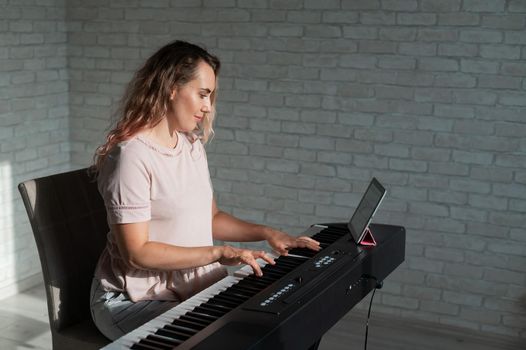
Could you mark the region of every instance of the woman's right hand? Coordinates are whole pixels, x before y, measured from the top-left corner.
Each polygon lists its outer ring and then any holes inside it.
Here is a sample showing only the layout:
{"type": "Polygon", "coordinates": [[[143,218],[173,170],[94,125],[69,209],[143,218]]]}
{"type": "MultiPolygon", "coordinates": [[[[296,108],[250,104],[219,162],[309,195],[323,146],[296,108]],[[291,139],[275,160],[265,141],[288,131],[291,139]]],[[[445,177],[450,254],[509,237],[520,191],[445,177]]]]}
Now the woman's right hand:
{"type": "Polygon", "coordinates": [[[235,266],[235,265],[246,264],[251,266],[254,272],[258,277],[263,275],[261,268],[255,259],[261,258],[271,264],[275,264],[274,260],[267,254],[263,251],[252,250],[248,249],[238,248],[226,245],[221,247],[220,248],[221,256],[218,261],[220,263],[224,265],[235,266]]]}

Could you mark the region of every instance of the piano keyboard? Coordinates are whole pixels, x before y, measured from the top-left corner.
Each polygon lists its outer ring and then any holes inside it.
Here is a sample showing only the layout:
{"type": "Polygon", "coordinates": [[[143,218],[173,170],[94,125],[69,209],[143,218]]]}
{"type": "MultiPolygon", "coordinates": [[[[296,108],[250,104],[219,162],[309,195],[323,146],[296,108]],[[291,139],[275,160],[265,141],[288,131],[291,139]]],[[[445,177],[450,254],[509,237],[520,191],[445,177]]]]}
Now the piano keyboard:
{"type": "MultiPolygon", "coordinates": [[[[250,266],[246,266],[178,305],[170,310],[120,338],[102,349],[108,350],[125,349],[152,350],[180,348],[192,348],[202,333],[217,335],[213,329],[229,328],[233,323],[224,319],[240,318],[237,315],[249,313],[247,320],[248,332],[236,330],[234,334],[244,336],[252,331],[259,332],[261,327],[257,325],[257,331],[249,327],[255,316],[257,320],[267,319],[272,322],[281,315],[290,315],[291,309],[303,303],[302,297],[308,299],[314,287],[327,285],[327,280],[333,280],[334,269],[357,260],[363,250],[347,239],[348,232],[345,226],[332,226],[314,225],[303,233],[319,241],[322,249],[318,252],[302,248],[296,248],[289,251],[289,255],[275,257],[276,265],[271,265],[260,259],[258,263],[262,266],[263,276],[259,277],[255,276],[250,266]],[[227,322],[227,326],[219,325],[223,322],[227,322]]],[[[204,345],[200,343],[202,348],[220,348],[212,339],[208,339],[208,343],[204,345]]],[[[355,278],[354,283],[366,288],[363,279],[355,278]]],[[[245,348],[240,341],[236,346],[245,348]]],[[[243,321],[235,321],[234,324],[243,324],[243,321]]]]}

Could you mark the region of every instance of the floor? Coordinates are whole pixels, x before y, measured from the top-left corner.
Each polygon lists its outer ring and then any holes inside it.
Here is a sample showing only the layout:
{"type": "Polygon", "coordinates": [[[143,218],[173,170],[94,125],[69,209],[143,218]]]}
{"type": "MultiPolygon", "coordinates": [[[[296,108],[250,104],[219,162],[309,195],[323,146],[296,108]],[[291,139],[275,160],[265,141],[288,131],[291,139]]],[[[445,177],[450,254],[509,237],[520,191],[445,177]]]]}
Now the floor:
{"type": "MultiPolygon", "coordinates": [[[[369,327],[368,345],[366,349],[373,350],[461,350],[509,350],[526,349],[526,344],[511,343],[504,338],[496,337],[482,337],[481,335],[453,328],[442,327],[438,329],[433,325],[427,325],[420,322],[395,321],[386,316],[373,315],[369,327]]],[[[43,286],[41,285],[9,298],[0,301],[0,349],[5,350],[13,349],[22,350],[51,350],[51,336],[48,324],[46,300],[43,286]]],[[[360,349],[364,348],[365,322],[365,317],[363,313],[354,312],[345,317],[324,336],[320,345],[319,350],[343,350],[360,349]]]]}

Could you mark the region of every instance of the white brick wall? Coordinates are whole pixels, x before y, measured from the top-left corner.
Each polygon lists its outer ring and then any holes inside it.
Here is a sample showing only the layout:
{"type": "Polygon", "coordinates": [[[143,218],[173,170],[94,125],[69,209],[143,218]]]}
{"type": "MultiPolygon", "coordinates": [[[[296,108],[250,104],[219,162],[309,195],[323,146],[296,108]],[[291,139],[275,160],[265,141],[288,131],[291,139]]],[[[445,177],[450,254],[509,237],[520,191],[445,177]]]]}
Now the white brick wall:
{"type": "Polygon", "coordinates": [[[18,1],[0,2],[0,205],[2,209],[0,216],[0,298],[13,294],[36,283],[41,280],[40,264],[30,227],[16,186],[20,182],[28,179],[69,169],[70,165],[68,115],[69,117],[66,48],[66,30],[64,18],[65,9],[63,1],[18,1]]]}
{"type": "Polygon", "coordinates": [[[523,232],[525,205],[525,118],[525,11],[518,2],[445,0],[439,1],[175,1],[162,3],[134,2],[124,8],[117,2],[83,11],[69,11],[71,59],[71,122],[84,127],[82,135],[72,134],[74,164],[87,165],[112,108],[135,67],[157,47],[175,38],[203,43],[222,58],[224,68],[221,75],[217,135],[208,148],[213,181],[220,206],[240,216],[298,233],[312,223],[347,219],[371,175],[379,177],[391,192],[377,220],[406,226],[408,230],[407,262],[390,278],[381,294],[379,310],[396,314],[509,335],[526,337],[518,320],[525,315],[518,302],[526,291],[523,258],[526,248],[523,232]]]}
{"type": "MultiPolygon", "coordinates": [[[[0,111],[10,127],[1,129],[2,157],[14,164],[26,164],[23,169],[42,166],[42,142],[56,163],[59,150],[71,150],[71,167],[90,165],[94,148],[101,142],[124,86],[137,66],[156,49],[176,37],[203,44],[222,58],[216,137],[207,148],[218,205],[236,215],[298,233],[312,223],[347,220],[371,176],[377,176],[390,191],[376,221],[405,225],[407,232],[407,261],[386,282],[375,307],[379,311],[526,339],[523,323],[526,313],[520,303],[526,295],[526,141],[526,8],[522,0],[407,0],[397,1],[223,0],[107,1],[68,1],[65,10],[59,2],[40,5],[10,5],[0,14],[8,23],[2,27],[0,53],[2,72],[0,79],[0,111]],[[43,108],[31,96],[45,94],[39,101],[60,95],[56,106],[43,108]],[[21,123],[25,132],[33,132],[32,138],[20,141],[21,123]],[[33,87],[39,78],[46,79],[45,88],[33,87]],[[38,120],[48,115],[45,123],[26,123],[27,119],[38,120]],[[40,136],[39,130],[63,138],[40,136]],[[35,161],[35,147],[29,143],[40,142],[35,161]],[[63,81],[69,77],[69,96],[63,81]],[[35,24],[52,15],[51,22],[35,24]],[[29,109],[29,113],[13,112],[19,108],[29,109]],[[23,95],[32,107],[24,108],[23,95]],[[69,63],[65,71],[65,49],[69,63]],[[48,116],[58,114],[58,120],[48,116]]],[[[65,154],[62,165],[69,164],[65,154]]]]}

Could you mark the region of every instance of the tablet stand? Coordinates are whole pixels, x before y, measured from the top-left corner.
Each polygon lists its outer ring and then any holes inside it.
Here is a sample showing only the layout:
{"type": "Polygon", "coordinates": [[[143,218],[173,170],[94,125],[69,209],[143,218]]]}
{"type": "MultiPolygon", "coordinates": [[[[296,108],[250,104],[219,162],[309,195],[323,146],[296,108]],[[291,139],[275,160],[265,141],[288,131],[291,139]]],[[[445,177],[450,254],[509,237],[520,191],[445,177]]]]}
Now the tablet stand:
{"type": "Polygon", "coordinates": [[[360,245],[369,246],[376,246],[376,242],[371,232],[368,226],[365,230],[366,233],[365,234],[361,241],[359,243],[360,245]]]}

